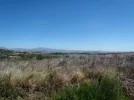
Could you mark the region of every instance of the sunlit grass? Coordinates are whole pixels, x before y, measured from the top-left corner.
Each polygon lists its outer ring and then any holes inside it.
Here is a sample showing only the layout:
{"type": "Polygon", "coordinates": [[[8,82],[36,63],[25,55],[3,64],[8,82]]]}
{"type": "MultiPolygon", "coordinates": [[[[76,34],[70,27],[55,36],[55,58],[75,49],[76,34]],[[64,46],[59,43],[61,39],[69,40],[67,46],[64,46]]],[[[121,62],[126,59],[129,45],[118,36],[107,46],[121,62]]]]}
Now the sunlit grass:
{"type": "Polygon", "coordinates": [[[0,99],[6,100],[10,100],[11,97],[14,100],[49,100],[53,99],[64,100],[98,100],[107,100],[102,97],[108,98],[108,100],[126,100],[126,96],[132,98],[132,100],[133,100],[134,95],[133,88],[134,81],[133,83],[134,77],[133,79],[134,74],[133,67],[125,67],[126,63],[127,65],[131,64],[127,61],[122,60],[122,64],[120,59],[114,58],[105,58],[101,59],[97,56],[93,57],[92,56],[88,58],[86,57],[81,57],[61,58],[47,59],[39,61],[35,60],[25,61],[4,61],[0,62],[0,99]],[[70,99],[63,99],[61,98],[66,98],[66,91],[68,94],[76,98],[70,99]],[[113,66],[115,65],[119,65],[118,62],[121,63],[120,66],[113,66]],[[102,84],[98,85],[99,81],[102,84]],[[111,98],[105,97],[109,95],[109,96],[111,98]],[[64,97],[61,96],[62,93],[64,97]],[[116,97],[117,99],[113,98],[116,97]],[[111,68],[110,66],[111,63],[111,68]]]}
{"type": "MultiPolygon", "coordinates": [[[[121,89],[123,88],[117,83],[120,81],[114,80],[115,76],[116,78],[120,77],[120,73],[119,75],[115,68],[102,68],[98,69],[94,68],[89,71],[84,72],[78,69],[73,71],[69,74],[66,74],[66,72],[64,72],[52,69],[46,69],[38,71],[39,70],[34,69],[34,70],[28,68],[21,70],[23,69],[9,69],[11,68],[3,70],[0,74],[1,74],[0,81],[0,94],[1,98],[6,98],[6,99],[10,98],[14,98],[15,99],[20,98],[30,100],[38,99],[45,100],[45,98],[52,98],[54,93],[57,94],[53,99],[60,100],[119,100],[117,99],[112,99],[112,98],[116,97],[116,98],[120,97],[125,98],[125,95],[122,94],[124,93],[121,89]],[[99,89],[98,85],[98,79],[101,78],[101,85],[99,89]],[[63,94],[59,95],[59,91],[61,91],[61,89],[63,94]],[[108,98],[109,96],[111,99],[105,99],[103,98],[108,98]],[[88,72],[88,78],[86,75],[88,72]],[[120,92],[119,93],[119,94],[116,93],[120,92]],[[73,94],[73,99],[72,97],[73,94]],[[97,99],[100,98],[102,99],[97,99]]],[[[127,100],[125,99],[120,99],[123,100],[127,100]]]]}

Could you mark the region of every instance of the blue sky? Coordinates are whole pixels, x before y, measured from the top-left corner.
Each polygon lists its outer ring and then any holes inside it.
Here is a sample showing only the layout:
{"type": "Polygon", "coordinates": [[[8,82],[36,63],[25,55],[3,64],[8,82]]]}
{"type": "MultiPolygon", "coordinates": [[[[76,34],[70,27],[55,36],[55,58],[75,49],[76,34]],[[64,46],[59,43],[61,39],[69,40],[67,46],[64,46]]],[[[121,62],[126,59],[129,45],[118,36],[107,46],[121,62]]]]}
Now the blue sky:
{"type": "Polygon", "coordinates": [[[0,0],[0,47],[15,48],[28,48],[41,47],[61,49],[80,50],[93,50],[116,51],[134,51],[134,0],[0,0]]]}

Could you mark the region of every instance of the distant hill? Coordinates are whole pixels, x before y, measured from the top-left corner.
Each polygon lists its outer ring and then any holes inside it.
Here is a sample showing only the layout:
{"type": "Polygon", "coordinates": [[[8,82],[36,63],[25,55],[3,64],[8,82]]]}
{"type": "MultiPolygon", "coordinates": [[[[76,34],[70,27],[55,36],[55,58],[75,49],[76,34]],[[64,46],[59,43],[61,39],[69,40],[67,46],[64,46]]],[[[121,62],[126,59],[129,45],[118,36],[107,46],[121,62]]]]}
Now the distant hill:
{"type": "Polygon", "coordinates": [[[40,47],[36,48],[32,48],[30,49],[22,48],[13,48],[9,50],[12,50],[20,52],[36,52],[49,53],[57,52],[66,53],[98,53],[101,51],[90,51],[76,50],[67,50],[59,49],[55,49],[47,48],[40,47]]]}
{"type": "MultiPolygon", "coordinates": [[[[57,52],[64,53],[114,53],[116,52],[104,51],[91,51],[77,50],[67,50],[59,49],[55,49],[47,48],[40,47],[36,48],[32,48],[30,49],[24,48],[13,48],[8,50],[13,50],[19,52],[35,52],[48,53],[53,53],[57,52]]],[[[0,48],[6,49],[8,48],[1,47],[0,48]]]]}
{"type": "Polygon", "coordinates": [[[0,49],[6,49],[8,48],[2,47],[0,47],[0,49]]]}
{"type": "Polygon", "coordinates": [[[24,48],[13,48],[9,50],[12,50],[22,52],[49,52],[47,53],[52,52],[70,52],[68,53],[73,52],[84,52],[80,50],[65,50],[59,49],[55,49],[47,48],[39,47],[37,48],[26,49],[24,48]]]}

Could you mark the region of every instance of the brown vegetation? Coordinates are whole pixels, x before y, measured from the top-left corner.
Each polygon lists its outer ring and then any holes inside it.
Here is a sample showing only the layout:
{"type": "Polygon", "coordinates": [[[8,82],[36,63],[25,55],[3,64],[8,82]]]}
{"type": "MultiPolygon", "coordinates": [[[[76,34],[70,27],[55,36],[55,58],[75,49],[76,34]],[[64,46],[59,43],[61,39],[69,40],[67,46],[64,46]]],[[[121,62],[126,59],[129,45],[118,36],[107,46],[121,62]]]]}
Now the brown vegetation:
{"type": "MultiPolygon", "coordinates": [[[[126,91],[126,95],[127,95],[133,99],[134,99],[134,90],[133,92],[134,86],[134,66],[133,68],[134,62],[134,55],[127,55],[123,54],[115,55],[110,54],[108,55],[94,55],[79,57],[68,57],[48,59],[40,60],[36,60],[22,61],[18,60],[14,61],[1,61],[0,64],[0,76],[1,82],[0,84],[7,84],[11,90],[15,87],[17,89],[14,91],[22,91],[17,93],[20,93],[14,98],[20,98],[26,100],[48,100],[51,98],[51,94],[54,92],[59,91],[61,88],[75,84],[86,82],[91,82],[89,83],[93,84],[94,80],[103,77],[104,75],[108,75],[111,77],[119,77],[123,83],[124,90],[126,91]]],[[[4,97],[8,97],[5,95],[1,96],[4,97]]],[[[16,95],[15,93],[11,95],[16,95]]],[[[4,87],[4,85],[1,86],[4,87]]]]}

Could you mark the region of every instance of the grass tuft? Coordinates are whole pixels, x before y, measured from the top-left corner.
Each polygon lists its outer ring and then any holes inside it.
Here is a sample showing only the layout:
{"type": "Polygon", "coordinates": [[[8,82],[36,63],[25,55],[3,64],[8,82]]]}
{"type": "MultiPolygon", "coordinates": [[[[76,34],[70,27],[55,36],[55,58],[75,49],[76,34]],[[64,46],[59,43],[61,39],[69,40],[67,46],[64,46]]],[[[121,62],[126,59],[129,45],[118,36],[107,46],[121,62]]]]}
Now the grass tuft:
{"type": "Polygon", "coordinates": [[[124,95],[124,91],[122,90],[122,86],[118,79],[107,77],[109,76],[104,76],[101,81],[100,86],[97,84],[99,84],[98,80],[95,81],[93,85],[92,85],[89,83],[83,83],[69,87],[63,89],[61,93],[60,91],[59,93],[54,95],[54,100],[127,100],[126,96],[124,95]]]}

